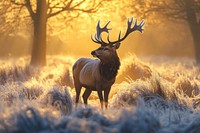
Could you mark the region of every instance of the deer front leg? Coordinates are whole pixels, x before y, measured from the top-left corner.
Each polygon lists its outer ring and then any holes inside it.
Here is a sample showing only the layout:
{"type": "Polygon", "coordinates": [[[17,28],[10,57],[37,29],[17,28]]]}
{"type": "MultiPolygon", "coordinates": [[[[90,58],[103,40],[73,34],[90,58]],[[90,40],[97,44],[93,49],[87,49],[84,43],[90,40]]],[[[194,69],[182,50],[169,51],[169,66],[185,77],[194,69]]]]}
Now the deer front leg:
{"type": "Polygon", "coordinates": [[[108,88],[104,90],[104,95],[105,107],[107,110],[108,106],[108,99],[110,91],[111,88],[108,88]]]}
{"type": "Polygon", "coordinates": [[[98,95],[99,99],[100,99],[101,109],[103,109],[103,100],[102,91],[100,90],[97,91],[98,95]]]}

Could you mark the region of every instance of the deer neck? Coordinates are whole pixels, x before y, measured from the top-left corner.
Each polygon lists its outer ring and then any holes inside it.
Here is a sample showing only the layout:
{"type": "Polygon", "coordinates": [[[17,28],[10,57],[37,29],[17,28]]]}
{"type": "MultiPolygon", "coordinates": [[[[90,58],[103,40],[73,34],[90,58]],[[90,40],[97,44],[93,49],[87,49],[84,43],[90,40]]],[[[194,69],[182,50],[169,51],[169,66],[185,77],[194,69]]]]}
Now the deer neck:
{"type": "Polygon", "coordinates": [[[115,56],[115,57],[108,59],[110,60],[105,61],[101,61],[100,64],[100,68],[99,66],[100,72],[100,73],[104,79],[109,80],[109,81],[115,79],[116,76],[118,72],[120,65],[120,61],[118,56],[115,56]]]}

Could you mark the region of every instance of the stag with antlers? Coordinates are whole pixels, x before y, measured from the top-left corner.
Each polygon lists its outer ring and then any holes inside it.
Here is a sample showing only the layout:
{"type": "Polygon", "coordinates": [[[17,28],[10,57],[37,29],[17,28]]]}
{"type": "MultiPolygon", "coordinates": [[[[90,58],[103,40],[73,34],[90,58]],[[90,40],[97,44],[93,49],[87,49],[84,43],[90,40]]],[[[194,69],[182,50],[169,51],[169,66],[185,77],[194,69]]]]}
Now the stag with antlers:
{"type": "Polygon", "coordinates": [[[82,87],[85,87],[85,92],[84,92],[82,97],[83,97],[84,104],[87,105],[87,100],[90,95],[92,91],[97,91],[98,96],[100,100],[101,106],[102,109],[103,107],[103,102],[105,102],[105,108],[109,107],[108,106],[108,98],[111,87],[114,83],[117,75],[118,70],[120,66],[120,61],[116,50],[120,47],[120,43],[131,33],[135,31],[139,31],[141,32],[143,31],[142,26],[144,25],[144,21],[143,21],[138,24],[137,23],[137,18],[136,20],[133,27],[132,28],[133,18],[127,20],[127,29],[125,34],[121,39],[121,30],[118,37],[118,40],[114,41],[110,41],[109,30],[107,27],[110,22],[110,21],[103,27],[101,29],[100,24],[100,19],[96,27],[96,32],[95,37],[91,36],[92,41],[101,45],[100,46],[99,48],[91,52],[93,56],[98,58],[99,59],[82,58],[78,59],[73,66],[73,74],[74,84],[76,92],[76,100],[75,98],[76,108],[78,103],[81,90],[82,87]],[[106,42],[102,38],[102,33],[104,32],[108,33],[107,40],[106,42]],[[104,92],[104,95],[101,93],[104,92]]]}

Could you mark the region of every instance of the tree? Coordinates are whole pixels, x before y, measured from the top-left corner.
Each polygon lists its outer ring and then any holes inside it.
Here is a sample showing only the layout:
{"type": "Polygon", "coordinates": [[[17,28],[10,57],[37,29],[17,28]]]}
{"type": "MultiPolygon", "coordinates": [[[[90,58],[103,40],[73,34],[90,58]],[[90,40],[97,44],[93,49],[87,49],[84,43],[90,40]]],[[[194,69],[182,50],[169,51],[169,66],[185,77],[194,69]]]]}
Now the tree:
{"type": "Polygon", "coordinates": [[[167,0],[169,1],[163,0],[154,1],[152,0],[130,0],[132,1],[131,8],[132,13],[139,13],[141,16],[146,17],[150,17],[155,16],[160,19],[162,17],[175,21],[179,21],[186,22],[186,23],[189,27],[191,32],[191,35],[193,39],[195,51],[195,56],[197,64],[200,65],[200,0],[167,0]]]}
{"type": "MultiPolygon", "coordinates": [[[[56,16],[61,15],[64,17],[70,18],[70,19],[78,17],[81,13],[92,13],[96,12],[99,8],[103,0],[99,1],[93,0],[95,1],[79,0],[8,0],[10,1],[3,0],[5,1],[1,3],[7,6],[11,7],[7,9],[7,13],[9,12],[13,12],[17,15],[14,15],[14,17],[18,18],[22,13],[25,20],[28,16],[32,22],[33,26],[33,42],[31,56],[31,60],[30,64],[33,65],[45,65],[46,63],[46,50],[47,24],[49,19],[56,16]],[[71,14],[75,12],[77,13],[75,14],[71,14]],[[27,16],[25,15],[23,14],[27,14],[27,16]]],[[[15,20],[11,22],[14,23],[18,20],[20,23],[19,19],[13,19],[15,20]]]]}

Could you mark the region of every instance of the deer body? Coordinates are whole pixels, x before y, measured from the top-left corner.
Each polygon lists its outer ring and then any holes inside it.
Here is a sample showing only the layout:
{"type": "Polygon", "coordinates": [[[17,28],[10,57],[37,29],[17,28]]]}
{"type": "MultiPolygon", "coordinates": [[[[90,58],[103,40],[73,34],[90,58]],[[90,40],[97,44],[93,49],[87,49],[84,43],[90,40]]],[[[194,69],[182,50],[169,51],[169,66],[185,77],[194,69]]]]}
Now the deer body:
{"type": "MultiPolygon", "coordinates": [[[[104,53],[103,55],[101,55],[100,59],[95,59],[95,60],[87,58],[81,58],[74,64],[73,69],[73,74],[74,82],[76,90],[76,103],[78,103],[81,88],[85,86],[86,89],[83,95],[83,99],[85,104],[87,104],[87,100],[92,91],[97,91],[101,104],[102,107],[103,105],[103,100],[105,103],[106,109],[107,107],[109,93],[112,85],[114,84],[115,80],[120,64],[119,58],[113,48],[109,47],[108,47],[106,51],[103,49],[99,51],[103,53],[104,53]],[[105,53],[106,52],[113,52],[112,54],[108,55],[105,56],[105,53]],[[102,91],[104,91],[104,97],[103,99],[102,91]]],[[[98,50],[92,52],[93,56],[98,56],[96,55],[98,51],[98,50]]]]}
{"type": "Polygon", "coordinates": [[[120,46],[120,42],[124,40],[130,33],[138,29],[141,33],[143,31],[142,27],[144,24],[143,20],[138,26],[137,24],[137,20],[133,28],[131,28],[131,26],[133,19],[128,20],[128,25],[126,33],[123,38],[120,38],[121,32],[119,34],[118,40],[113,42],[112,43],[109,39],[109,34],[107,38],[108,43],[102,40],[101,33],[104,32],[110,33],[108,31],[107,24],[108,26],[109,22],[102,28],[100,28],[100,20],[98,23],[96,29],[97,27],[97,32],[95,36],[95,41],[92,37],[92,40],[96,43],[98,43],[102,45],[97,49],[91,52],[93,56],[98,58],[99,59],[81,58],[74,63],[73,68],[73,72],[74,84],[76,91],[76,107],[78,103],[81,90],[82,87],[85,87],[85,91],[82,96],[85,104],[87,104],[87,100],[90,95],[92,91],[97,91],[99,99],[101,104],[101,108],[103,108],[103,102],[105,102],[105,106],[107,109],[108,103],[108,98],[111,87],[114,84],[117,73],[120,66],[120,61],[116,51],[120,46]],[[104,92],[104,95],[101,93],[104,92]]]}
{"type": "Polygon", "coordinates": [[[100,73],[100,60],[94,60],[86,58],[80,58],[75,64],[73,68],[73,71],[74,75],[78,75],[73,77],[75,78],[79,85],[80,85],[89,89],[93,91],[96,91],[100,89],[98,84],[99,84],[104,88],[110,86],[114,81],[114,79],[109,80],[104,79],[100,73]],[[76,66],[81,66],[79,65],[84,66],[80,68],[76,66]],[[105,84],[103,83],[107,81],[107,84],[105,84]],[[76,70],[79,69],[81,70],[76,70]],[[77,80],[76,77],[78,78],[77,80]],[[86,75],[88,76],[85,76],[86,75]]]}
{"type": "Polygon", "coordinates": [[[75,78],[79,83],[81,85],[85,87],[87,86],[92,89],[95,89],[95,79],[96,79],[100,76],[96,76],[99,75],[98,71],[95,70],[98,70],[98,62],[100,61],[90,59],[88,58],[80,58],[74,65],[73,70],[73,74],[78,76],[74,76],[74,80],[75,78]],[[96,69],[93,69],[94,68],[96,69]],[[79,79],[76,79],[77,78],[79,79]]]}
{"type": "MultiPolygon", "coordinates": [[[[96,91],[101,88],[98,87],[98,85],[99,83],[103,90],[104,87],[104,89],[109,87],[114,83],[115,79],[115,75],[112,77],[106,78],[106,76],[110,74],[112,73],[112,69],[109,70],[111,71],[105,70],[109,68],[104,67],[102,62],[99,60],[98,59],[94,60],[86,58],[81,58],[75,63],[73,71],[75,76],[77,71],[77,76],[80,79],[77,79],[82,86],[85,87],[89,88],[93,91],[96,91]],[[84,67],[78,68],[75,66],[80,66],[80,65],[84,67]],[[104,73],[101,73],[101,71],[104,71],[104,73]],[[78,71],[75,69],[80,69],[78,71]],[[106,74],[108,74],[107,75],[103,75],[106,74]],[[88,76],[85,76],[86,75],[88,76]]],[[[117,70],[116,68],[116,72],[117,74],[117,70]]],[[[74,77],[75,79],[76,77],[76,76],[74,77]]],[[[113,69],[115,69],[114,67],[113,69]]]]}

